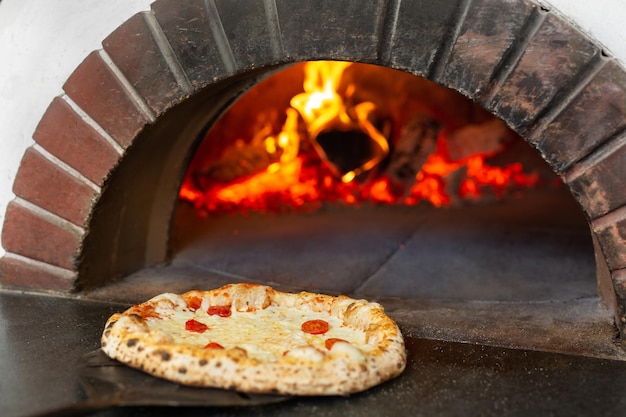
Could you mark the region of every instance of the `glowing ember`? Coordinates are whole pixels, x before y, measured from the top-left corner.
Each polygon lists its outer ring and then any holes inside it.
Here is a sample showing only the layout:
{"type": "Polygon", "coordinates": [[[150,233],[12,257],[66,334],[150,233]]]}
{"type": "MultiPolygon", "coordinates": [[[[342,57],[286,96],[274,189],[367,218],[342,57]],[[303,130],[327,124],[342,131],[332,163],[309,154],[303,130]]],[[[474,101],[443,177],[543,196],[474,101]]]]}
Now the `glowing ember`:
{"type": "Polygon", "coordinates": [[[198,179],[197,173],[189,172],[180,191],[180,199],[193,203],[199,213],[210,214],[240,211],[276,212],[292,209],[315,209],[325,202],[339,202],[350,204],[369,201],[374,203],[414,205],[425,200],[438,207],[450,204],[454,201],[478,199],[487,191],[499,198],[511,189],[535,186],[539,179],[537,174],[525,174],[521,164],[516,163],[501,167],[490,166],[485,162],[488,152],[473,154],[453,162],[447,154],[445,129],[438,133],[436,150],[429,155],[406,189],[401,188],[377,169],[393,156],[394,140],[380,132],[372,120],[378,106],[371,101],[353,102],[356,86],[350,83],[339,95],[339,86],[344,72],[351,63],[322,61],[308,63],[305,67],[304,92],[293,97],[281,130],[274,135],[269,124],[258,130],[247,144],[235,140],[233,164],[247,165],[237,152],[244,152],[247,145],[257,153],[260,148],[267,162],[263,168],[228,181],[212,181],[207,178],[198,179]],[[318,139],[322,132],[337,132],[340,141],[342,132],[357,131],[361,141],[365,140],[369,154],[352,169],[347,170],[339,164],[318,139]]]}

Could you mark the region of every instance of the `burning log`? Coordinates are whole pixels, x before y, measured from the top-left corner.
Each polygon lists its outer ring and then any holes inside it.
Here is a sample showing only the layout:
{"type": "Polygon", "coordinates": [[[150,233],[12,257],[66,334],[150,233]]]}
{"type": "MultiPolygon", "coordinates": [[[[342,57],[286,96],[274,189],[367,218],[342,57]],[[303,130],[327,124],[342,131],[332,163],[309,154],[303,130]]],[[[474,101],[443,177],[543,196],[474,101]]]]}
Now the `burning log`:
{"type": "Polygon", "coordinates": [[[446,141],[448,150],[448,156],[451,161],[456,161],[476,155],[482,155],[491,156],[503,150],[506,144],[513,140],[514,134],[506,125],[497,118],[491,120],[480,124],[469,124],[452,132],[446,137],[446,141]]]}
{"type": "Polygon", "coordinates": [[[287,117],[284,123],[282,131],[276,135],[272,135],[272,126],[268,123],[258,130],[250,142],[246,143],[242,140],[235,141],[234,145],[226,149],[218,160],[196,171],[196,183],[201,185],[200,179],[209,181],[226,183],[276,167],[279,162],[286,163],[292,161],[297,157],[300,146],[300,134],[297,128],[298,124],[298,113],[292,109],[287,109],[287,117]]]}
{"type": "Polygon", "coordinates": [[[419,113],[411,117],[401,130],[398,138],[391,151],[389,163],[384,173],[389,179],[394,193],[403,194],[410,190],[416,180],[416,175],[421,169],[427,159],[436,149],[436,142],[439,131],[439,124],[431,118],[423,114],[419,113]]]}
{"type": "Polygon", "coordinates": [[[261,129],[250,142],[246,143],[242,140],[238,140],[231,146],[225,149],[219,159],[198,169],[194,174],[197,180],[227,183],[266,169],[270,164],[277,161],[279,156],[275,153],[268,152],[265,140],[267,136],[271,133],[271,126],[267,125],[261,129]]]}

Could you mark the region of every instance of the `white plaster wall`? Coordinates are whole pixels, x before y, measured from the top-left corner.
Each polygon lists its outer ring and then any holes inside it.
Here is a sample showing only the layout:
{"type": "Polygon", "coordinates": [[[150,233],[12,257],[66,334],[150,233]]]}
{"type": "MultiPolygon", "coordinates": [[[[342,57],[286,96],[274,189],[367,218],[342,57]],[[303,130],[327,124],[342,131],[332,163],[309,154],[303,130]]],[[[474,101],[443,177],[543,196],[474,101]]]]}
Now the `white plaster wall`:
{"type": "MultiPolygon", "coordinates": [[[[101,49],[101,41],[124,21],[139,11],[148,10],[152,0],[2,0],[0,4],[0,226],[3,222],[6,206],[13,197],[11,189],[21,158],[27,147],[33,143],[32,135],[39,121],[52,99],[62,93],[62,85],[72,72],[92,50],[101,49]]],[[[0,247],[0,257],[5,251],[0,247]]]]}
{"type": "Polygon", "coordinates": [[[577,25],[580,29],[605,46],[608,53],[620,59],[623,63],[626,62],[626,0],[549,0],[545,1],[539,0],[539,2],[548,8],[566,17],[573,23],[577,25]]]}
{"type": "MultiPolygon", "coordinates": [[[[6,205],[13,197],[11,189],[23,152],[33,143],[32,135],[37,124],[52,99],[62,93],[62,84],[89,52],[101,48],[100,42],[124,21],[139,11],[148,10],[151,0],[0,0],[0,226],[3,222],[6,205]]],[[[547,7],[568,17],[582,29],[604,45],[611,54],[626,63],[626,0],[551,0],[540,2],[547,7]]],[[[0,247],[0,257],[5,252],[0,247]]]]}

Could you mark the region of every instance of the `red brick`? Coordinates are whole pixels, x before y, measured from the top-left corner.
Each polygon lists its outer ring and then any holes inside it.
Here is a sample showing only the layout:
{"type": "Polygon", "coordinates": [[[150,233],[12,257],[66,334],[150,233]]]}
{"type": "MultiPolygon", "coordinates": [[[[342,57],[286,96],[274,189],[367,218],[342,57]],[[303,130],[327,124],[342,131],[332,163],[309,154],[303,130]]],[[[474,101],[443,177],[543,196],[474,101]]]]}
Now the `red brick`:
{"type": "Polygon", "coordinates": [[[38,214],[33,212],[12,200],[7,209],[2,234],[2,243],[5,250],[17,254],[67,269],[74,270],[74,261],[80,249],[81,234],[77,231],[62,226],[38,214]]]}
{"type": "Polygon", "coordinates": [[[144,19],[142,14],[136,14],[119,27],[103,41],[104,48],[112,59],[137,91],[144,99],[150,108],[158,115],[181,100],[184,94],[177,82],[153,38],[144,19]],[[132,42],[127,41],[132,38],[132,42]]]}
{"type": "Polygon", "coordinates": [[[129,98],[118,80],[103,61],[98,51],[93,51],[75,70],[64,85],[63,89],[74,102],[92,118],[124,148],[131,144],[135,137],[146,125],[147,121],[129,98]]]}
{"type": "Polygon", "coordinates": [[[92,201],[97,193],[83,181],[76,178],[45,157],[35,149],[31,147],[26,152],[23,158],[14,183],[13,190],[16,195],[77,225],[83,225],[91,210],[92,201]]]}
{"type": "Polygon", "coordinates": [[[112,145],[93,128],[86,123],[70,106],[63,98],[57,97],[52,102],[40,122],[33,136],[36,142],[52,154],[96,184],[101,186],[110,170],[116,165],[119,155],[112,145]]]}
{"type": "Polygon", "coordinates": [[[15,258],[6,256],[0,259],[0,282],[4,287],[26,289],[40,289],[68,292],[74,289],[76,277],[76,273],[72,271],[68,271],[60,269],[47,267],[43,264],[39,266],[35,263],[31,263],[15,258]]]}

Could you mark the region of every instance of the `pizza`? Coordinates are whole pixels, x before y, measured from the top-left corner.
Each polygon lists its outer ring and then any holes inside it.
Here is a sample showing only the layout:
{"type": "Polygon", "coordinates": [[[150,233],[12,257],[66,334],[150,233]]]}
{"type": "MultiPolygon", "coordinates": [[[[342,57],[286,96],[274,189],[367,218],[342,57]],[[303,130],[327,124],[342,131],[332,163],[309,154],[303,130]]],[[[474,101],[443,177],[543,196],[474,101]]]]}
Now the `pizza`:
{"type": "Polygon", "coordinates": [[[180,295],[165,293],[109,317],[102,336],[102,350],[111,358],[155,376],[185,385],[231,389],[243,392],[294,395],[344,395],[365,390],[399,375],[406,366],[406,353],[401,333],[395,322],[385,314],[380,304],[343,296],[333,296],[309,292],[291,293],[281,292],[264,285],[248,284],[230,284],[217,289],[207,291],[193,290],[180,295]]]}

